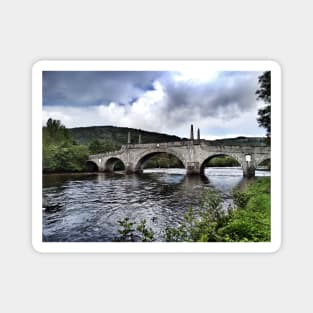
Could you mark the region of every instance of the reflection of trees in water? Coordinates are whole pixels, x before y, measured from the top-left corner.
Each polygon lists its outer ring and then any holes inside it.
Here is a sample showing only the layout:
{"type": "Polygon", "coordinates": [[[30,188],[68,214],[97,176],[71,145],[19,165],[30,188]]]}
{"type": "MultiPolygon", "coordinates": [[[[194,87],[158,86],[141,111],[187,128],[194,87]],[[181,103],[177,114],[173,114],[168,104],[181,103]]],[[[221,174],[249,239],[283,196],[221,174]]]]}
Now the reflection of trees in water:
{"type": "Polygon", "coordinates": [[[271,159],[266,159],[264,160],[260,163],[258,164],[257,169],[260,170],[264,170],[266,171],[271,170],[271,159]]]}
{"type": "Polygon", "coordinates": [[[186,175],[183,180],[182,183],[182,187],[183,185],[185,189],[192,189],[198,186],[207,185],[209,184],[209,179],[207,176],[197,175],[186,175]]]}
{"type": "Polygon", "coordinates": [[[160,195],[167,196],[174,193],[183,197],[187,194],[191,193],[196,195],[201,193],[204,186],[209,184],[209,180],[208,177],[197,175],[173,174],[168,174],[164,173],[155,173],[143,174],[141,177],[147,176],[146,177],[147,180],[151,181],[151,180],[155,182],[159,189],[160,195]]]}
{"type": "Polygon", "coordinates": [[[143,164],[143,168],[184,168],[184,166],[180,160],[175,156],[171,154],[160,152],[162,153],[157,153],[150,156],[147,156],[147,160],[145,160],[143,164]]]}
{"type": "Polygon", "coordinates": [[[87,180],[96,179],[98,175],[97,171],[94,173],[85,173],[87,174],[81,173],[74,173],[54,174],[47,174],[43,175],[43,187],[51,187],[49,186],[58,187],[58,186],[62,187],[65,183],[70,182],[77,180],[81,181],[83,180],[87,180]]]}

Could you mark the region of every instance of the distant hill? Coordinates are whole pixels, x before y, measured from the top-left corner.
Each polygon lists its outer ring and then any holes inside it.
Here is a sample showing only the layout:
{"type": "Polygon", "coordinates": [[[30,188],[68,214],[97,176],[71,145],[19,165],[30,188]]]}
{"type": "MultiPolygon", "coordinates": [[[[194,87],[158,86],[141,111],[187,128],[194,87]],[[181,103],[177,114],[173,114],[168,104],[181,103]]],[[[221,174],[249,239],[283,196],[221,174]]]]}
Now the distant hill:
{"type": "MultiPolygon", "coordinates": [[[[183,140],[187,140],[187,138],[181,138],[177,136],[154,132],[146,131],[138,129],[124,127],[106,126],[92,126],[90,127],[81,127],[68,129],[74,140],[79,144],[83,144],[87,145],[94,140],[98,140],[104,142],[109,142],[119,146],[127,143],[128,133],[130,130],[131,134],[131,143],[138,143],[139,132],[141,135],[141,143],[156,143],[178,141],[183,140]]],[[[213,140],[206,140],[208,145],[249,145],[253,146],[266,145],[266,138],[262,137],[245,137],[241,136],[234,138],[229,138],[213,140]]]]}
{"type": "Polygon", "coordinates": [[[124,127],[106,126],[93,126],[91,127],[83,127],[73,128],[69,129],[71,135],[76,142],[80,144],[88,144],[94,140],[97,140],[105,142],[112,142],[113,144],[120,145],[127,144],[128,134],[129,130],[131,133],[131,143],[138,143],[138,137],[140,132],[141,136],[141,143],[155,143],[176,141],[180,141],[182,139],[177,136],[164,134],[162,133],[152,132],[131,128],[124,127]]]}
{"type": "Polygon", "coordinates": [[[207,141],[208,146],[209,145],[227,145],[244,146],[248,145],[249,146],[267,146],[268,144],[268,139],[264,137],[249,137],[239,136],[241,137],[219,139],[207,141]]]}

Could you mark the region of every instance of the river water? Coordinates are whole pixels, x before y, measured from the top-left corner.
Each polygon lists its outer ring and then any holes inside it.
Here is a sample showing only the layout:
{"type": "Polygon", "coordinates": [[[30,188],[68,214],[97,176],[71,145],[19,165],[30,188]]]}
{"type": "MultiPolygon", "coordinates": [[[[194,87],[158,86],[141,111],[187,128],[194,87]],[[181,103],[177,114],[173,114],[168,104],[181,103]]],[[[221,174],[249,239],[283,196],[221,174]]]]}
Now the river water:
{"type": "MultiPolygon", "coordinates": [[[[237,167],[219,168],[206,168],[205,177],[195,176],[185,176],[185,169],[158,169],[144,170],[144,174],[128,175],[117,172],[113,174],[98,173],[82,174],[52,174],[43,176],[43,241],[56,242],[90,242],[113,241],[118,235],[118,221],[126,217],[138,223],[144,218],[147,222],[147,226],[153,229],[157,241],[164,241],[164,229],[168,226],[177,226],[183,219],[184,213],[191,207],[197,212],[200,197],[205,190],[211,188],[221,193],[224,209],[232,205],[231,192],[234,187],[242,187],[249,181],[242,177],[242,169],[237,167]]],[[[269,176],[270,172],[256,170],[256,179],[260,176],[269,176]]]]}

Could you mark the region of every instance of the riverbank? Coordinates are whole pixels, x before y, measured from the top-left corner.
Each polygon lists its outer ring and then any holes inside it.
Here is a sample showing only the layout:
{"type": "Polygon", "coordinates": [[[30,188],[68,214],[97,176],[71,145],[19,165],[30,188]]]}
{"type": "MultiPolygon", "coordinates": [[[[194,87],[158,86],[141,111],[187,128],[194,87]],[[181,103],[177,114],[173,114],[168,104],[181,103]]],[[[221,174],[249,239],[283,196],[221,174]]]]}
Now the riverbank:
{"type": "Polygon", "coordinates": [[[271,185],[270,177],[262,177],[247,186],[245,191],[233,191],[234,202],[236,207],[231,213],[225,224],[219,231],[220,235],[223,237],[223,241],[236,242],[266,242],[271,240],[271,197],[270,193],[271,185]]]}
{"type": "Polygon", "coordinates": [[[191,209],[185,214],[183,223],[178,227],[167,227],[165,231],[166,235],[166,241],[193,242],[268,242],[271,238],[270,232],[271,228],[270,221],[271,210],[270,205],[271,201],[270,194],[270,177],[262,177],[247,184],[243,191],[239,189],[235,189],[232,194],[235,207],[231,208],[226,212],[223,210],[221,197],[219,193],[211,190],[204,194],[200,206],[201,208],[198,215],[191,209]]]}

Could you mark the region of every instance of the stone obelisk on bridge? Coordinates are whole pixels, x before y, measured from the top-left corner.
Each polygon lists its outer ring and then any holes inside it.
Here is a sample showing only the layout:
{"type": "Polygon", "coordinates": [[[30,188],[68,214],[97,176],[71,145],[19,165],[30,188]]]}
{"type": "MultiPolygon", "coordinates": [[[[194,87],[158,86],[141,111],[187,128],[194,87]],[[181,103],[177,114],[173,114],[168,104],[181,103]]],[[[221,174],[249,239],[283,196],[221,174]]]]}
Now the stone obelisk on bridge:
{"type": "Polygon", "coordinates": [[[193,124],[191,124],[190,131],[190,140],[194,140],[194,135],[193,124]]]}

